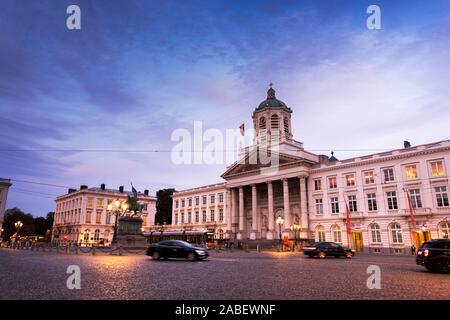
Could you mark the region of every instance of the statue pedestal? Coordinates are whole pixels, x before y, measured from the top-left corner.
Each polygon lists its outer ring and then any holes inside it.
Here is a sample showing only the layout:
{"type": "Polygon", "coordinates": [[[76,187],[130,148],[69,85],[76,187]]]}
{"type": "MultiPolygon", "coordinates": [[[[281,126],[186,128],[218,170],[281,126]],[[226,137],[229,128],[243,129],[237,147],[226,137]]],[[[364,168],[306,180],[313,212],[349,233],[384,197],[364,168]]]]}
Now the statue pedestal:
{"type": "Polygon", "coordinates": [[[141,217],[123,216],[119,218],[118,225],[117,244],[125,248],[131,248],[142,249],[147,247],[147,242],[145,237],[142,233],[142,227],[143,221],[141,217]]]}

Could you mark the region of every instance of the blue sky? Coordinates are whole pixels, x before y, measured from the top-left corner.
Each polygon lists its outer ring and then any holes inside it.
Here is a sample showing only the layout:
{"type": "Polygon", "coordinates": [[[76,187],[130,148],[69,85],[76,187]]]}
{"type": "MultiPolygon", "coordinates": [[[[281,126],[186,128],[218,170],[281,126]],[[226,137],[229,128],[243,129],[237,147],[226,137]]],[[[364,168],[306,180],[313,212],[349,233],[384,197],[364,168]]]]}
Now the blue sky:
{"type": "MultiPolygon", "coordinates": [[[[303,141],[306,149],[327,154],[334,148],[336,157],[341,158],[401,147],[404,139],[419,144],[450,138],[448,123],[450,116],[449,90],[450,82],[450,1],[299,1],[106,1],[19,1],[1,0],[0,9],[0,177],[75,187],[84,184],[95,186],[105,182],[108,187],[129,186],[130,180],[139,190],[150,189],[153,194],[160,188],[173,187],[180,189],[219,181],[226,165],[172,165],[169,153],[89,152],[75,150],[171,150],[170,134],[177,128],[192,129],[194,120],[202,120],[205,128],[237,128],[243,122],[250,128],[252,111],[265,97],[269,82],[273,82],[279,98],[293,109],[293,127],[295,139],[303,141]],[[66,28],[66,7],[71,4],[79,4],[82,14],[82,30],[71,31],[66,28]],[[380,5],[382,17],[382,30],[366,29],[366,8],[371,4],[380,5]],[[73,151],[67,152],[48,151],[61,149],[73,151]]],[[[31,184],[15,181],[8,199],[8,207],[17,206],[35,215],[42,215],[54,208],[53,197],[67,191],[63,188],[31,184]]]]}

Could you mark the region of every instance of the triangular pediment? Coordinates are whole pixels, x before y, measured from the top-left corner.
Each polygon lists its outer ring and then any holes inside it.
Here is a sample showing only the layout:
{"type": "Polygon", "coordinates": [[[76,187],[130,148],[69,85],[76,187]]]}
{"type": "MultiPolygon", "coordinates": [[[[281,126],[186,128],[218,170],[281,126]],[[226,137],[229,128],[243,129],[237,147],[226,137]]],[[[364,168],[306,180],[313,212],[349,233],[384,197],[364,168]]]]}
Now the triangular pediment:
{"type": "Polygon", "coordinates": [[[302,164],[309,166],[314,163],[309,160],[288,154],[260,148],[253,148],[246,151],[243,157],[228,168],[225,173],[220,176],[225,179],[245,175],[257,175],[266,170],[279,169],[302,164]]]}

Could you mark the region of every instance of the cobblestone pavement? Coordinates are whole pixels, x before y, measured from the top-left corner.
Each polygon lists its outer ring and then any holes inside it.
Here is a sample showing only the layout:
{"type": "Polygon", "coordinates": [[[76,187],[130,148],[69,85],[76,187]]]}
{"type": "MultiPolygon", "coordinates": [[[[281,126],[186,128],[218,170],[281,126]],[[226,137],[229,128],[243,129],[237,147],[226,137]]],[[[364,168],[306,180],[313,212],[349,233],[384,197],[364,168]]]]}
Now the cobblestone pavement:
{"type": "Polygon", "coordinates": [[[0,249],[0,299],[246,299],[430,299],[450,299],[450,275],[428,273],[423,267],[415,265],[414,257],[405,257],[358,255],[352,260],[329,258],[323,260],[306,258],[297,253],[213,252],[209,260],[198,262],[190,262],[182,260],[154,261],[143,255],[114,256],[100,255],[95,256],[62,254],[6,249],[0,249]],[[66,272],[68,265],[78,265],[81,270],[81,290],[67,290],[66,281],[69,276],[66,272]],[[381,289],[368,289],[366,283],[369,276],[366,271],[369,265],[378,265],[381,269],[381,289]]]}

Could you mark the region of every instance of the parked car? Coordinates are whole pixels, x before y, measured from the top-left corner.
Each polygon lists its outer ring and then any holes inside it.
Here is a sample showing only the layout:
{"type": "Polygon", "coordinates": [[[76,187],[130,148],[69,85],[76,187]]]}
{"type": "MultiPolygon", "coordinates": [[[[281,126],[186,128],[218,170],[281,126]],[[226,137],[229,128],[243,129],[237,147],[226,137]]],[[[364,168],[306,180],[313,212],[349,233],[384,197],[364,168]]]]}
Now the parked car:
{"type": "Polygon", "coordinates": [[[331,242],[318,242],[311,245],[312,246],[307,246],[303,248],[304,255],[311,257],[317,256],[320,258],[324,258],[327,256],[333,256],[337,258],[343,256],[350,259],[355,255],[355,250],[343,247],[337,243],[331,242]]]}
{"type": "Polygon", "coordinates": [[[450,273],[450,239],[437,239],[424,242],[418,252],[416,258],[416,264],[424,266],[428,270],[432,272],[450,273]]]}
{"type": "Polygon", "coordinates": [[[203,248],[195,247],[191,244],[185,241],[177,240],[166,240],[153,244],[151,244],[147,250],[146,254],[152,257],[152,259],[157,260],[161,258],[167,259],[170,258],[182,258],[190,260],[199,260],[206,259],[210,254],[203,248]]]}

